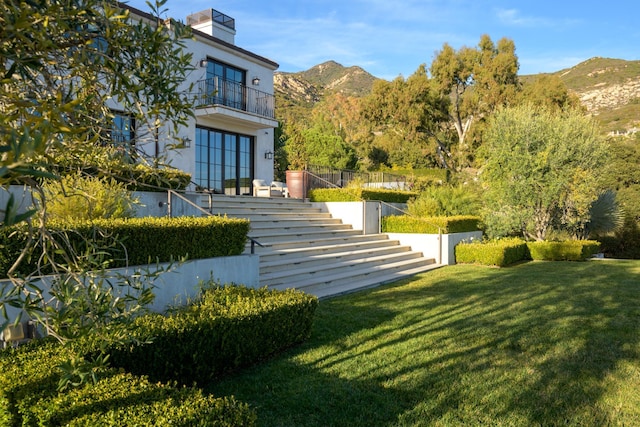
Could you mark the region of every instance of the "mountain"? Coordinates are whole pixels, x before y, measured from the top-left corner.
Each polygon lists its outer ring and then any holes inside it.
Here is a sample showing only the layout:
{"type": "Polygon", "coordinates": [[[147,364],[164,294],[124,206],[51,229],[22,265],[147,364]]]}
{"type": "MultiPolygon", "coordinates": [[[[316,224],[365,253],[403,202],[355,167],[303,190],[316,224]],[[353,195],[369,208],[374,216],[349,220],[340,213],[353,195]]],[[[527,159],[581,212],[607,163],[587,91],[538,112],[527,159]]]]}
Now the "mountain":
{"type": "Polygon", "coordinates": [[[564,81],[568,88],[578,94],[582,103],[586,107],[588,112],[597,117],[602,123],[606,130],[619,133],[633,130],[640,127],[640,61],[629,61],[618,59],[595,57],[564,70],[555,73],[564,81]]]}
{"type": "Polygon", "coordinates": [[[345,67],[334,61],[329,61],[312,67],[308,70],[296,73],[278,72],[274,73],[274,87],[276,99],[276,111],[278,120],[303,120],[310,115],[311,108],[326,96],[335,93],[341,93],[347,96],[364,96],[370,93],[377,78],[358,66],[345,67]]]}
{"type": "MultiPolygon", "coordinates": [[[[614,133],[633,132],[640,129],[640,61],[595,57],[569,68],[552,73],[559,76],[565,83],[569,89],[577,94],[589,113],[598,118],[607,132],[614,133]]],[[[278,120],[287,119],[298,120],[309,116],[312,107],[328,95],[335,93],[359,97],[369,94],[377,78],[358,66],[345,67],[334,61],[328,61],[301,72],[294,73],[276,72],[274,76],[274,85],[278,120]]],[[[521,76],[521,81],[526,85],[541,74],[521,76]]]]}

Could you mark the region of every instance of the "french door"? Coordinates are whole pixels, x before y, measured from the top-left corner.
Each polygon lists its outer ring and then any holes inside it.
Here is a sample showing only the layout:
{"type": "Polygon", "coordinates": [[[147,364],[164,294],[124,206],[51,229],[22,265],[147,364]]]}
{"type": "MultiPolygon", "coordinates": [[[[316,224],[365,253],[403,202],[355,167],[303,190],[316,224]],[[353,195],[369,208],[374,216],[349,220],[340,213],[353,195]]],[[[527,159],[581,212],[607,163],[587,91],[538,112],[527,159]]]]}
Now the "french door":
{"type": "Polygon", "coordinates": [[[251,194],[253,174],[253,161],[254,142],[253,137],[245,135],[200,127],[196,131],[196,185],[219,194],[240,195],[251,194]]]}

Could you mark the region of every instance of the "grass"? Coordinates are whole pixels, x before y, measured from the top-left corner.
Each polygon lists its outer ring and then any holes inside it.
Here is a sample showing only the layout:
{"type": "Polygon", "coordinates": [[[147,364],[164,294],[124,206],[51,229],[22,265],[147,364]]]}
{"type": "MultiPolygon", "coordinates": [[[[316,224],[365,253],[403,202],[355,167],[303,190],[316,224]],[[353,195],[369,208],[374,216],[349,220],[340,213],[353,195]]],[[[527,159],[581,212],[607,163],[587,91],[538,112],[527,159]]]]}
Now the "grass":
{"type": "Polygon", "coordinates": [[[260,426],[427,426],[481,425],[504,426],[555,425],[597,426],[608,425],[640,425],[640,261],[593,261],[580,263],[534,262],[502,269],[464,265],[447,267],[394,284],[320,302],[311,340],[269,361],[218,381],[206,390],[216,395],[231,394],[257,408],[260,426]]]}

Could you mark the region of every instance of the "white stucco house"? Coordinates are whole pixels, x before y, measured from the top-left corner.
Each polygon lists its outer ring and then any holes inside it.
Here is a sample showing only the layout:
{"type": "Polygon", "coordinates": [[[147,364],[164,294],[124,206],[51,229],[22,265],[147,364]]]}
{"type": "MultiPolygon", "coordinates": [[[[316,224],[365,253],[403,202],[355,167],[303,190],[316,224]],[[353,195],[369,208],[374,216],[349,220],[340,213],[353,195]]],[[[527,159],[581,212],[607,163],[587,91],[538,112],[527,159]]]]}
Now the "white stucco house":
{"type": "MultiPolygon", "coordinates": [[[[195,118],[179,131],[179,137],[187,141],[183,149],[168,150],[166,154],[172,166],[191,174],[193,183],[190,189],[201,188],[218,194],[237,195],[252,194],[252,179],[260,179],[270,182],[273,178],[273,134],[276,126],[273,75],[279,64],[235,45],[235,19],[213,9],[209,9],[188,16],[186,24],[192,27],[194,38],[187,41],[187,48],[193,55],[195,70],[189,74],[184,86],[195,85],[192,91],[195,118]]],[[[127,112],[116,116],[116,133],[131,132],[131,138],[135,139],[135,124],[128,122],[127,112]]],[[[154,19],[151,15],[123,4],[130,12],[133,19],[154,19]]],[[[146,143],[136,147],[153,157],[155,148],[146,143]]],[[[169,141],[160,141],[161,152],[169,141]]]]}

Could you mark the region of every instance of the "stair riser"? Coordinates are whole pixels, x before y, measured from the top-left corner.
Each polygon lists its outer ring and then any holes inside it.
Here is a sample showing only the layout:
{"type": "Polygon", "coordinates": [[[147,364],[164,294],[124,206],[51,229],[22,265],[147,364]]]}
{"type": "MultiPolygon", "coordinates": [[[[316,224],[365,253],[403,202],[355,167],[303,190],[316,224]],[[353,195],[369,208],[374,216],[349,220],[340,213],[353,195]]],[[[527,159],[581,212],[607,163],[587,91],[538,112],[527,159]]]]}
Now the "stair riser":
{"type": "Polygon", "coordinates": [[[284,286],[293,287],[297,289],[308,288],[311,284],[318,285],[323,285],[344,284],[374,275],[387,274],[393,272],[401,272],[407,270],[429,266],[435,262],[431,259],[421,258],[395,266],[390,266],[383,263],[365,263],[354,266],[341,267],[324,271],[319,271],[315,273],[299,274],[295,276],[282,277],[271,280],[260,280],[261,286],[284,286]],[[333,274],[346,276],[333,279],[323,279],[323,276],[328,277],[333,274]]]}
{"type": "Polygon", "coordinates": [[[273,272],[281,270],[289,270],[293,264],[298,265],[307,262],[312,262],[321,264],[327,262],[340,262],[350,260],[383,256],[390,256],[406,252],[410,252],[410,248],[406,246],[391,246],[393,247],[373,248],[366,250],[346,251],[338,252],[331,254],[311,255],[297,256],[297,254],[291,254],[281,260],[275,257],[261,256],[260,265],[261,271],[268,271],[273,272]]]}
{"type": "Polygon", "coordinates": [[[256,247],[256,252],[261,254],[261,257],[275,257],[279,258],[286,257],[293,253],[297,254],[294,256],[327,254],[332,253],[363,249],[374,247],[384,247],[397,246],[399,242],[388,240],[376,240],[352,241],[348,237],[339,239],[331,239],[331,243],[329,244],[321,239],[314,241],[283,242],[270,244],[268,247],[262,248],[256,247]]]}
{"type": "Polygon", "coordinates": [[[332,274],[366,265],[369,267],[376,265],[383,265],[387,263],[398,262],[419,259],[423,259],[421,253],[407,251],[394,254],[374,257],[364,257],[347,259],[325,260],[315,260],[303,261],[286,266],[279,266],[275,268],[268,267],[260,268],[260,273],[261,281],[269,281],[281,278],[289,278],[295,280],[303,278],[307,276],[316,278],[318,274],[332,274]]]}
{"type": "MultiPolygon", "coordinates": [[[[338,232],[345,231],[353,231],[350,225],[344,224],[334,224],[312,225],[298,224],[287,226],[280,226],[277,224],[258,224],[258,225],[251,223],[251,230],[250,234],[253,236],[266,235],[283,235],[291,233],[309,233],[309,234],[320,231],[334,231],[338,232]]],[[[361,234],[362,232],[357,233],[361,234]]]]}

